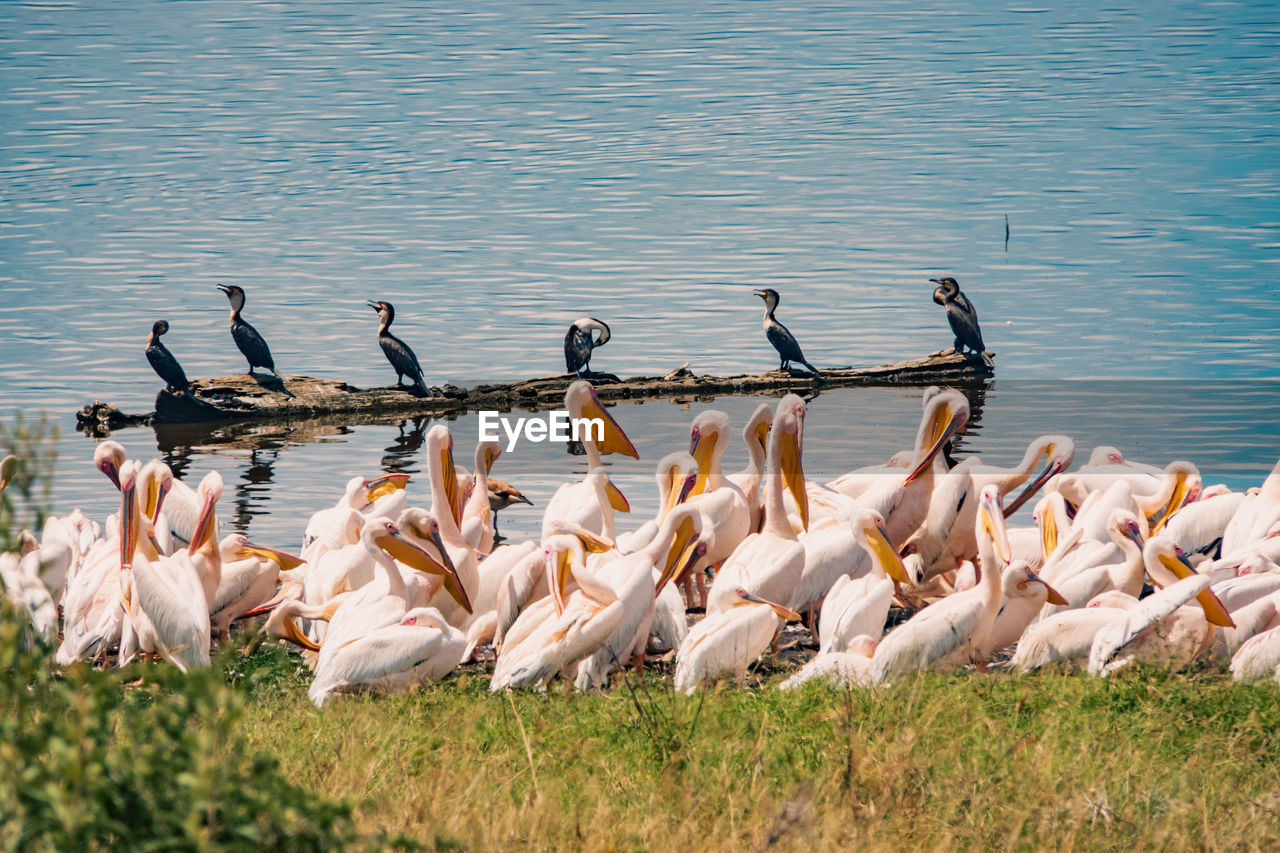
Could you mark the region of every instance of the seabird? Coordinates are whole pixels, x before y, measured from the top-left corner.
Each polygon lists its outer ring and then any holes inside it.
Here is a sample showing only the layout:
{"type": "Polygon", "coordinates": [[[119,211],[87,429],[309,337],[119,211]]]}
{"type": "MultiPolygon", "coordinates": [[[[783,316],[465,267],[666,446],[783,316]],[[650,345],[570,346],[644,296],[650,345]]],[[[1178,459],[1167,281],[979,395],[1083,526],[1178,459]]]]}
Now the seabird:
{"type": "Polygon", "coordinates": [[[395,310],[392,304],[384,301],[370,301],[366,303],[379,314],[378,341],[385,355],[397,374],[397,387],[403,387],[402,377],[407,376],[412,380],[412,391],[420,396],[434,396],[438,393],[426,385],[421,367],[415,354],[407,344],[389,332],[389,327],[395,318],[395,310]]]}
{"type": "Polygon", "coordinates": [[[230,327],[232,336],[237,346],[249,363],[249,373],[253,375],[255,367],[261,367],[270,371],[283,382],[283,378],[275,368],[272,356],[266,342],[253,326],[243,320],[240,313],[245,303],[245,291],[239,286],[226,286],[220,284],[216,286],[225,293],[230,302],[230,327]]]}
{"type": "Polygon", "coordinates": [[[933,293],[933,300],[945,308],[948,320],[955,337],[954,349],[959,354],[963,354],[966,348],[981,357],[987,366],[992,366],[992,361],[986,354],[976,310],[969,299],[961,292],[957,280],[951,277],[943,277],[929,280],[938,284],[933,293]]]}
{"type": "Polygon", "coordinates": [[[817,377],[821,377],[821,372],[805,359],[795,338],[788,329],[775,319],[774,313],[780,301],[779,294],[771,288],[753,290],[753,294],[763,299],[765,303],[764,330],[769,341],[777,351],[781,359],[780,371],[789,371],[792,361],[801,363],[817,377]]]}
{"type": "Polygon", "coordinates": [[[564,351],[567,371],[575,373],[581,378],[590,377],[589,362],[594,348],[604,345],[610,340],[611,333],[608,325],[598,319],[586,317],[576,320],[570,327],[564,339],[564,351]],[[593,338],[594,331],[600,332],[599,338],[593,338]]]}
{"type": "Polygon", "coordinates": [[[182,367],[160,339],[162,335],[169,331],[169,325],[166,320],[159,320],[154,323],[148,338],[145,353],[148,361],[158,376],[165,381],[168,391],[179,392],[188,390],[189,382],[182,367]]]}
{"type": "Polygon", "coordinates": [[[524,503],[533,507],[533,502],[515,487],[498,478],[491,477],[487,478],[488,497],[490,508],[493,514],[495,536],[498,532],[497,523],[497,514],[499,510],[504,509],[516,503],[524,503]]]}

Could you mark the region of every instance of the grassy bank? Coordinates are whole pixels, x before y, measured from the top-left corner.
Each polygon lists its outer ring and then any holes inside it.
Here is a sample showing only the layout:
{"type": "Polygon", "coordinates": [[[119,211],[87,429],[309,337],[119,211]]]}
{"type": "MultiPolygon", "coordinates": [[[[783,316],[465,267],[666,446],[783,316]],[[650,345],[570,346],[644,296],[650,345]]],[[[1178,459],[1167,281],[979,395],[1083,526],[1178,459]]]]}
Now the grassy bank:
{"type": "MultiPolygon", "coordinates": [[[[274,817],[289,821],[300,847],[314,846],[317,836],[383,848],[401,839],[431,849],[701,849],[950,847],[1177,848],[1271,848],[1280,846],[1280,705],[1275,684],[1239,688],[1221,675],[1176,675],[1142,670],[1108,681],[1063,675],[1027,677],[977,673],[926,677],[873,693],[812,686],[796,693],[723,687],[696,698],[675,697],[660,679],[621,685],[607,695],[491,695],[481,673],[462,673],[406,697],[343,697],[321,711],[308,704],[300,660],[281,649],[264,647],[245,660],[232,651],[212,678],[193,681],[151,666],[122,675],[75,673],[32,708],[6,690],[0,755],[15,757],[14,728],[89,713],[108,734],[95,741],[97,751],[125,750],[119,762],[136,765],[144,753],[160,770],[118,783],[156,787],[195,776],[203,804],[185,816],[192,849],[250,842],[226,830],[263,808],[255,834],[268,838],[274,817]],[[242,803],[216,818],[223,835],[208,832],[209,794],[228,797],[235,788],[242,803]],[[150,733],[187,744],[180,750],[142,748],[150,733]],[[86,689],[95,697],[93,709],[75,706],[86,689]],[[123,686],[141,673],[149,679],[142,686],[123,686]]],[[[35,752],[21,759],[37,766],[51,758],[35,752]]]]}

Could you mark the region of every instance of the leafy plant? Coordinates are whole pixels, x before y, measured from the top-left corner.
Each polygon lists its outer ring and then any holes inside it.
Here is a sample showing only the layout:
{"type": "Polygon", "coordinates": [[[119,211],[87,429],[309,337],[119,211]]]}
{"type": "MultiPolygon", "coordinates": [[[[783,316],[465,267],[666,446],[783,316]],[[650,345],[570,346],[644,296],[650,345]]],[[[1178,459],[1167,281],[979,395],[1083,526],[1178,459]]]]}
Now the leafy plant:
{"type": "Polygon", "coordinates": [[[53,478],[57,457],[58,429],[46,413],[33,423],[21,413],[17,413],[12,423],[0,423],[0,458],[10,455],[15,456],[16,464],[13,476],[0,498],[0,551],[14,550],[21,530],[25,527],[38,534],[50,512],[53,478]]]}

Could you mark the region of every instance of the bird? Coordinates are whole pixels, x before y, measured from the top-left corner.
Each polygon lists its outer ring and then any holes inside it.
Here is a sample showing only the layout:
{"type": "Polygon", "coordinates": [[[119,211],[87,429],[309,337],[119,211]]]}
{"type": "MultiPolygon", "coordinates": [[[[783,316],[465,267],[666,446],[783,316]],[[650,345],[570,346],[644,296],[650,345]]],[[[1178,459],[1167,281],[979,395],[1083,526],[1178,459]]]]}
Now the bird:
{"type": "Polygon", "coordinates": [[[710,615],[692,628],[677,653],[673,681],[676,692],[693,695],[700,684],[728,675],[740,682],[744,680],[749,667],[768,647],[786,622],[800,619],[800,615],[784,606],[753,594],[742,588],[736,588],[729,604],[722,610],[710,615]]]}
{"type": "Polygon", "coordinates": [[[933,301],[945,308],[948,320],[955,337],[954,350],[960,355],[967,349],[978,355],[988,367],[992,366],[992,361],[986,353],[976,310],[970,300],[961,292],[957,280],[951,277],[944,277],[929,280],[939,285],[933,292],[933,301]]]}
{"type": "Polygon", "coordinates": [[[494,477],[487,477],[487,487],[490,508],[493,513],[493,526],[495,538],[499,536],[497,521],[497,513],[501,510],[509,507],[517,503],[523,503],[533,507],[533,502],[517,488],[502,480],[494,477]]]}
{"type": "Polygon", "coordinates": [[[378,343],[397,374],[397,387],[403,387],[403,377],[408,376],[412,382],[411,387],[414,393],[420,396],[438,396],[438,392],[426,385],[420,364],[414,352],[400,339],[388,331],[395,317],[395,308],[390,302],[370,300],[367,304],[379,314],[378,343]]]}
{"type": "Polygon", "coordinates": [[[778,292],[770,288],[753,290],[753,294],[763,299],[765,303],[764,326],[766,337],[777,351],[781,359],[780,370],[789,371],[791,362],[798,361],[817,377],[821,377],[821,372],[805,359],[795,338],[788,329],[775,319],[774,314],[780,300],[778,292]]]}
{"type": "Polygon", "coordinates": [[[569,327],[564,340],[564,352],[567,372],[576,373],[579,378],[588,378],[594,374],[589,368],[589,362],[594,349],[610,341],[611,331],[608,325],[602,321],[594,318],[585,317],[577,320],[569,327]],[[593,332],[600,332],[599,337],[593,337],[593,332]]]}
{"type": "Polygon", "coordinates": [[[255,367],[263,367],[271,372],[283,382],[283,378],[276,369],[269,349],[265,341],[253,326],[243,320],[241,314],[245,301],[245,291],[237,285],[228,286],[220,284],[216,286],[228,297],[230,305],[230,327],[232,336],[238,348],[246,358],[249,364],[249,373],[253,375],[255,367]]]}
{"type": "Polygon", "coordinates": [[[189,382],[181,365],[159,338],[170,330],[167,320],[156,320],[147,339],[145,351],[146,358],[158,376],[165,381],[168,390],[174,392],[186,391],[189,387],[189,382]]]}

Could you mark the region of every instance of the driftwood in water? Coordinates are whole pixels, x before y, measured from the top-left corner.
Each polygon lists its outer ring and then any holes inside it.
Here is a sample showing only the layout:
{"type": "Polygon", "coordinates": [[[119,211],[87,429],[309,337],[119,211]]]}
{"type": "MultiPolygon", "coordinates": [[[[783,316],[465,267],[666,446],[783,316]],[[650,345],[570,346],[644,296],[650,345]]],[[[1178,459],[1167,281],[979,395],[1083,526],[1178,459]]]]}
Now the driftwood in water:
{"type": "MultiPolygon", "coordinates": [[[[100,402],[81,410],[81,424],[111,427],[143,422],[169,424],[268,418],[293,420],[341,414],[386,416],[391,414],[441,416],[483,409],[504,410],[514,409],[539,410],[562,407],[564,394],[574,375],[565,374],[501,384],[482,384],[469,389],[448,385],[440,397],[416,397],[405,388],[387,387],[361,389],[339,381],[300,376],[288,376],[283,383],[272,375],[244,375],[192,381],[190,393],[159,392],[155,413],[149,417],[126,415],[100,402]]],[[[834,388],[879,385],[963,384],[983,380],[993,373],[980,359],[962,356],[949,349],[921,358],[870,368],[825,370],[820,381],[803,372],[728,376],[696,376],[683,366],[662,377],[635,377],[595,386],[601,400],[699,398],[732,395],[776,395],[792,391],[803,393],[834,388]]]]}

